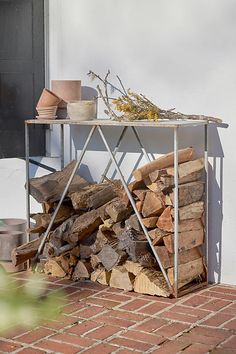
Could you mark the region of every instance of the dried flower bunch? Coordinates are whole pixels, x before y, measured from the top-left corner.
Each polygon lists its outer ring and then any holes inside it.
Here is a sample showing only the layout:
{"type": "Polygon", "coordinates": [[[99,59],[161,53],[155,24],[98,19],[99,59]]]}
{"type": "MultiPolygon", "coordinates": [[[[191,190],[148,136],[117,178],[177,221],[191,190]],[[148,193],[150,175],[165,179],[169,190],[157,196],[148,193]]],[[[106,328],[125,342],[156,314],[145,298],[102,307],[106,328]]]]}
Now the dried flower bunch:
{"type": "Polygon", "coordinates": [[[130,90],[131,89],[126,90],[119,76],[116,76],[119,83],[119,87],[116,86],[108,80],[110,73],[109,69],[104,78],[90,70],[88,76],[93,80],[98,79],[102,83],[103,87],[102,89],[98,84],[97,89],[99,94],[98,98],[102,99],[107,108],[104,112],[113,120],[127,120],[131,121],[136,120],[147,120],[151,121],[166,120],[204,120],[217,123],[222,123],[222,120],[218,118],[201,115],[189,115],[178,112],[174,112],[175,108],[167,110],[162,109],[149,100],[147,97],[142,94],[138,94],[130,90]],[[110,87],[110,94],[117,93],[120,95],[116,98],[110,97],[108,93],[110,87]]]}

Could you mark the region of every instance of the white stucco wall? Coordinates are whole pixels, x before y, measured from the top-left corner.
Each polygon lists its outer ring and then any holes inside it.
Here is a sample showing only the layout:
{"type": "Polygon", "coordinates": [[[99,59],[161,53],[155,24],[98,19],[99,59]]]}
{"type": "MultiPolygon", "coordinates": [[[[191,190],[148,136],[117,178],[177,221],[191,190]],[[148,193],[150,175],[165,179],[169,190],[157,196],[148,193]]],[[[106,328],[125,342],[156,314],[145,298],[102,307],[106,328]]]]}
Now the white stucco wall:
{"type": "MultiPolygon", "coordinates": [[[[212,128],[210,132],[210,158],[211,164],[210,187],[210,276],[212,280],[235,284],[236,280],[235,272],[236,258],[235,236],[236,222],[234,207],[235,198],[234,193],[236,175],[235,140],[236,128],[234,123],[236,82],[236,24],[235,20],[236,4],[235,0],[180,0],[176,1],[164,0],[96,0],[50,0],[49,21],[49,71],[51,79],[81,79],[83,85],[95,87],[96,83],[91,83],[86,74],[91,69],[98,73],[104,74],[108,68],[115,74],[119,74],[126,86],[145,94],[162,107],[167,108],[175,107],[181,112],[221,116],[230,126],[226,129],[212,128]]],[[[93,179],[98,177],[107,158],[101,143],[96,139],[91,149],[86,156],[84,169],[85,173],[89,169],[93,179]],[[94,149],[100,150],[95,159],[94,149]]],[[[171,136],[169,132],[156,136],[152,130],[141,133],[147,148],[154,152],[163,152],[173,149],[169,143],[171,136]]],[[[201,131],[186,131],[181,133],[181,146],[192,145],[196,147],[202,147],[201,131]]],[[[127,176],[131,168],[131,160],[135,163],[137,147],[127,139],[123,146],[123,150],[129,149],[133,153],[123,162],[127,176]]],[[[75,142],[76,148],[68,146],[68,151],[79,151],[86,132],[81,132],[75,142]]],[[[116,137],[109,131],[109,141],[114,144],[116,137]]],[[[99,111],[101,117],[103,108],[100,104],[99,111]]],[[[74,129],[72,133],[73,138],[78,132],[74,129]]],[[[71,158],[67,153],[67,159],[71,158]]]]}

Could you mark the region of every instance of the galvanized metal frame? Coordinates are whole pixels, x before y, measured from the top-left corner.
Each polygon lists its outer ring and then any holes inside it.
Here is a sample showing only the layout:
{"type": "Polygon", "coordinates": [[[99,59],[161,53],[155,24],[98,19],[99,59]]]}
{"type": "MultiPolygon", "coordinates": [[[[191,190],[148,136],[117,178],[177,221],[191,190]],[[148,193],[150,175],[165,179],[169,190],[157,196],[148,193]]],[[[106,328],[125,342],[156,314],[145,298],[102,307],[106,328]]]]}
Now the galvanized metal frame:
{"type": "MultiPolygon", "coordinates": [[[[135,202],[131,194],[115,156],[118,150],[129,125],[124,127],[118,140],[114,150],[112,151],[107,141],[101,125],[90,123],[91,129],[79,157],[61,197],[56,209],[53,214],[49,225],[40,244],[35,260],[36,261],[41,253],[46,240],[51,229],[54,221],[71,183],[74,176],[83,158],[89,143],[96,129],[97,129],[104,144],[110,156],[110,159],[103,173],[103,181],[112,163],[114,164],[127,194],[149,244],[158,263],[169,288],[176,298],[184,291],[179,291],[178,286],[178,275],[179,271],[178,258],[179,249],[178,244],[179,233],[178,232],[179,221],[178,212],[178,191],[179,187],[178,178],[178,133],[180,125],[173,125],[174,133],[174,182],[175,186],[174,191],[174,286],[172,286],[165,270],[157,254],[149,236],[148,231],[142,221],[142,217],[136,207],[135,202]]],[[[204,150],[205,172],[205,251],[206,263],[208,267],[208,183],[208,126],[205,122],[201,124],[204,126],[204,150]]],[[[30,218],[29,163],[29,133],[28,124],[34,124],[34,121],[25,121],[25,139],[26,161],[26,200],[27,222],[29,228],[30,222],[30,218]]],[[[61,123],[61,166],[64,167],[64,126],[65,122],[61,123]]],[[[151,160],[143,146],[134,125],[134,126],[131,125],[132,129],[144,155],[149,162],[151,160]]],[[[48,124],[50,123],[42,122],[42,124],[48,124]]],[[[205,282],[201,285],[203,286],[208,282],[205,282]]],[[[189,290],[184,290],[185,294],[189,290]]],[[[201,284],[197,286],[198,288],[201,284]]]]}

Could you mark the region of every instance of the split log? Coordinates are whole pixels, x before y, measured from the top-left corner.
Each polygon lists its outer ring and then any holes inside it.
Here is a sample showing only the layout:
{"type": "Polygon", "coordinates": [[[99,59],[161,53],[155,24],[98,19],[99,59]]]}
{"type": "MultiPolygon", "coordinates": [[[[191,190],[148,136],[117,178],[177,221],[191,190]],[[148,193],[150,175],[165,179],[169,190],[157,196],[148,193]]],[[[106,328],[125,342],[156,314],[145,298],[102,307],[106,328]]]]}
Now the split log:
{"type": "MultiPolygon", "coordinates": [[[[139,221],[136,214],[134,214],[130,216],[129,219],[125,220],[125,227],[128,229],[134,229],[136,231],[142,231],[142,229],[139,221]]],[[[123,232],[125,231],[124,229],[123,232]]]]}
{"type": "Polygon", "coordinates": [[[60,247],[59,248],[55,246],[52,242],[47,242],[44,247],[43,254],[48,258],[56,257],[59,256],[64,253],[71,250],[74,246],[75,245],[67,244],[66,244],[60,247]]]}
{"type": "Polygon", "coordinates": [[[173,210],[171,206],[168,206],[163,212],[159,218],[156,225],[157,225],[159,229],[170,232],[173,232],[174,230],[174,226],[173,222],[172,215],[173,210]]]}
{"type": "Polygon", "coordinates": [[[161,230],[162,229],[156,228],[154,229],[150,231],[149,230],[149,235],[152,240],[152,244],[154,245],[158,245],[162,243],[163,241],[163,237],[169,235],[169,232],[161,230]]]}
{"type": "Polygon", "coordinates": [[[178,229],[179,232],[184,232],[194,230],[201,230],[203,229],[203,225],[201,219],[186,219],[188,220],[183,220],[179,222],[178,229]]]}
{"type": "Polygon", "coordinates": [[[155,182],[151,182],[150,178],[148,177],[147,176],[144,180],[146,187],[150,190],[155,193],[161,193],[165,191],[166,191],[166,187],[163,183],[163,182],[159,180],[155,182]]]}
{"type": "Polygon", "coordinates": [[[92,254],[90,258],[90,262],[93,269],[95,270],[101,263],[101,261],[99,257],[97,256],[99,255],[94,255],[92,254]]]}
{"type": "Polygon", "coordinates": [[[124,264],[124,266],[128,272],[134,274],[136,276],[143,268],[140,263],[127,260],[124,264]]]}
{"type": "Polygon", "coordinates": [[[154,216],[153,217],[145,218],[142,219],[142,221],[146,228],[152,228],[156,227],[156,222],[157,224],[158,217],[154,216]]]}
{"type": "MultiPolygon", "coordinates": [[[[192,182],[180,185],[178,191],[178,201],[179,207],[180,207],[197,202],[201,200],[203,195],[204,187],[204,186],[203,182],[192,182]]],[[[171,200],[173,205],[175,205],[174,200],[174,193],[173,191],[170,195],[171,200]]]]}
{"type": "Polygon", "coordinates": [[[73,216],[66,220],[51,233],[50,232],[49,240],[59,247],[61,247],[62,246],[64,242],[64,238],[66,239],[71,232],[72,225],[73,225],[75,221],[78,217],[78,215],[73,215],[73,216]]]}
{"type": "Polygon", "coordinates": [[[136,207],[139,213],[143,212],[142,211],[143,206],[143,202],[142,201],[138,201],[134,204],[136,204],[136,207]]]}
{"type": "Polygon", "coordinates": [[[36,254],[42,239],[42,235],[40,238],[34,240],[22,245],[18,247],[13,249],[11,256],[13,265],[16,266],[26,262],[26,261],[31,259],[36,256],[36,254]]]}
{"type": "Polygon", "coordinates": [[[131,208],[133,207],[127,207],[125,204],[124,205],[120,199],[117,200],[109,204],[106,208],[106,212],[111,218],[114,222],[118,222],[126,218],[131,215],[133,209],[131,208]]]}
{"type": "MultiPolygon", "coordinates": [[[[144,179],[146,177],[152,172],[156,170],[164,169],[166,168],[174,165],[174,152],[171,152],[143,166],[133,172],[133,175],[136,181],[140,181],[144,179]]],[[[185,148],[187,149],[179,150],[178,153],[178,159],[179,163],[182,163],[190,160],[193,158],[194,150],[191,148],[185,148]]]]}
{"type": "Polygon", "coordinates": [[[160,179],[161,176],[166,174],[166,170],[164,169],[160,170],[156,170],[150,173],[148,176],[151,182],[155,182],[160,179]]]}
{"type": "Polygon", "coordinates": [[[165,205],[163,201],[162,195],[151,192],[147,192],[145,197],[142,209],[142,214],[144,217],[148,217],[160,215],[163,212],[165,205]]]}
{"type": "Polygon", "coordinates": [[[143,181],[141,180],[139,181],[134,181],[129,184],[128,187],[130,191],[131,192],[132,192],[137,189],[140,189],[145,188],[145,185],[143,181]]]}
{"type": "Polygon", "coordinates": [[[114,235],[118,235],[122,233],[122,231],[123,233],[126,227],[124,221],[120,221],[122,222],[118,222],[112,225],[112,231],[116,234],[114,235]]]}
{"type": "MultiPolygon", "coordinates": [[[[40,213],[36,214],[32,214],[30,217],[36,221],[36,224],[32,227],[29,230],[30,233],[40,233],[44,232],[47,228],[51,220],[52,216],[52,214],[47,214],[40,213]]],[[[53,228],[53,229],[62,223],[75,213],[74,212],[70,207],[69,207],[62,205],[59,210],[54,221],[53,228]]]]}
{"type": "Polygon", "coordinates": [[[79,262],[77,264],[72,275],[72,280],[75,281],[81,279],[89,279],[91,274],[93,270],[90,263],[88,262],[77,261],[79,262]]]}
{"type": "MultiPolygon", "coordinates": [[[[76,164],[76,161],[72,161],[61,171],[57,171],[49,174],[42,177],[34,178],[30,179],[30,194],[40,203],[47,202],[51,203],[59,200],[65,187],[76,164]]],[[[81,177],[79,175],[75,175],[69,189],[69,194],[75,190],[77,191],[82,189],[88,185],[89,183],[81,177]]]]}
{"type": "Polygon", "coordinates": [[[112,231],[113,225],[114,225],[114,221],[110,218],[105,220],[104,220],[103,224],[99,225],[99,230],[101,230],[103,232],[108,231],[112,231]]]}
{"type": "MultiPolygon", "coordinates": [[[[179,208],[179,219],[180,221],[184,220],[193,219],[200,219],[204,211],[204,203],[203,201],[199,201],[183,207],[179,208]]],[[[171,213],[174,218],[174,208],[171,213]]]]}
{"type": "Polygon", "coordinates": [[[135,279],[134,284],[134,291],[138,293],[151,295],[155,295],[159,296],[168,297],[170,296],[170,292],[167,285],[165,280],[161,272],[159,271],[148,269],[143,269],[142,271],[138,273],[135,279]]]}
{"type": "Polygon", "coordinates": [[[165,269],[170,267],[173,266],[172,263],[171,259],[169,255],[169,253],[166,247],[164,246],[155,246],[155,250],[157,254],[159,257],[160,261],[162,265],[165,269]]]}
{"type": "MultiPolygon", "coordinates": [[[[203,244],[204,240],[204,229],[199,229],[201,230],[197,230],[182,232],[179,233],[179,240],[178,244],[179,248],[179,251],[182,251],[190,249],[200,245],[203,244]]],[[[174,235],[173,234],[166,236],[163,238],[165,246],[170,253],[174,253],[174,235]]]]}
{"type": "MultiPolygon", "coordinates": [[[[164,246],[156,246],[155,249],[159,257],[162,264],[165,269],[167,268],[174,267],[174,255],[173,253],[169,253],[166,247],[164,246]]],[[[196,246],[195,248],[189,249],[178,253],[178,264],[184,264],[202,257],[200,250],[196,246]]]]}
{"type": "Polygon", "coordinates": [[[100,230],[98,230],[80,242],[80,255],[81,259],[85,259],[89,258],[92,254],[95,254],[101,251],[104,245],[108,242],[108,238],[104,235],[106,234],[100,230]]]}
{"type": "Polygon", "coordinates": [[[137,189],[133,191],[133,194],[138,197],[138,198],[141,202],[144,201],[146,193],[147,193],[147,189],[137,189]]]}
{"type": "Polygon", "coordinates": [[[75,192],[69,195],[72,202],[72,204],[75,210],[78,210],[84,208],[88,208],[88,204],[87,201],[90,196],[99,192],[105,188],[106,186],[107,188],[107,184],[103,183],[104,184],[93,184],[86,187],[81,191],[75,192]]]}
{"type": "Polygon", "coordinates": [[[95,270],[91,273],[91,281],[96,281],[101,284],[104,285],[109,285],[111,274],[112,273],[107,271],[103,268],[99,268],[95,270]]]}
{"type": "Polygon", "coordinates": [[[115,248],[108,244],[106,244],[98,254],[99,255],[97,255],[103,265],[107,271],[110,271],[114,267],[124,262],[127,258],[128,257],[126,253],[121,250],[116,250],[115,248]]]}
{"type": "Polygon", "coordinates": [[[91,195],[87,200],[87,204],[88,208],[98,208],[103,205],[115,198],[117,197],[117,193],[115,190],[113,185],[108,185],[103,189],[94,194],[91,195]]]}
{"type": "Polygon", "coordinates": [[[62,267],[57,263],[55,259],[50,259],[45,263],[44,268],[44,273],[48,275],[50,275],[54,277],[64,278],[66,275],[66,273],[62,267]]]}
{"type": "Polygon", "coordinates": [[[65,272],[67,275],[71,276],[73,272],[74,268],[76,265],[78,261],[78,258],[71,254],[71,252],[67,252],[63,254],[62,254],[59,256],[54,258],[54,259],[60,266],[65,272]]]}
{"type": "MultiPolygon", "coordinates": [[[[186,183],[193,182],[201,179],[202,177],[202,171],[195,171],[197,172],[193,172],[185,177],[179,178],[178,180],[178,184],[180,185],[186,183]]],[[[160,177],[161,182],[165,185],[166,188],[170,188],[174,186],[174,176],[168,175],[164,175],[160,177]]]]}
{"type": "Polygon", "coordinates": [[[169,194],[165,195],[165,205],[168,206],[173,206],[173,204],[169,195],[167,195],[169,194]]]}
{"type": "MultiPolygon", "coordinates": [[[[204,267],[203,259],[202,258],[198,258],[198,259],[192,261],[184,264],[179,265],[178,272],[178,288],[180,288],[189,283],[194,279],[203,274],[205,270],[204,267]]],[[[174,283],[174,268],[169,268],[167,272],[168,272],[168,276],[171,284],[173,285],[174,283]]]]}
{"type": "Polygon", "coordinates": [[[116,288],[122,289],[126,291],[132,291],[133,289],[134,275],[128,272],[124,266],[117,266],[112,269],[110,280],[110,286],[116,288]]]}
{"type": "MultiPolygon", "coordinates": [[[[194,173],[197,172],[201,171],[202,172],[204,168],[204,160],[203,158],[199,158],[199,159],[194,160],[183,163],[180,163],[178,166],[178,175],[180,179],[183,178],[185,178],[194,173]]],[[[171,168],[167,168],[167,174],[173,176],[174,176],[174,167],[169,167],[171,168]]]]}
{"type": "Polygon", "coordinates": [[[64,234],[63,239],[69,243],[75,243],[81,240],[92,233],[98,228],[101,223],[102,225],[102,220],[95,209],[91,211],[86,213],[78,217],[73,224],[71,230],[71,234],[65,236],[64,234]]]}

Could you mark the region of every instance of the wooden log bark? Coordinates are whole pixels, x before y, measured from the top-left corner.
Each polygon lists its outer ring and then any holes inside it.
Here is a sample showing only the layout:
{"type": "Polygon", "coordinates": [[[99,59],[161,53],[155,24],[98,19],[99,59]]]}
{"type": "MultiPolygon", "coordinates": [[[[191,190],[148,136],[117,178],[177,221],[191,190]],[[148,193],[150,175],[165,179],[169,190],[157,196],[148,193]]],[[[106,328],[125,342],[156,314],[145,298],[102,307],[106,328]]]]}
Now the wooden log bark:
{"type": "Polygon", "coordinates": [[[143,206],[143,202],[142,201],[138,201],[134,204],[136,204],[136,207],[139,212],[140,213],[141,213],[143,206]]]}
{"type": "Polygon", "coordinates": [[[43,254],[48,258],[56,257],[59,256],[65,252],[72,250],[72,248],[75,247],[71,244],[66,244],[62,246],[58,247],[57,247],[51,242],[47,242],[44,247],[43,254]]]}
{"type": "Polygon", "coordinates": [[[160,229],[169,232],[173,232],[174,230],[174,225],[172,217],[172,212],[173,210],[171,206],[168,206],[163,212],[159,218],[156,225],[160,229]]]}
{"type": "Polygon", "coordinates": [[[87,201],[90,196],[102,190],[106,187],[107,187],[107,184],[103,183],[104,184],[95,184],[89,185],[82,190],[77,192],[72,193],[70,194],[70,198],[72,202],[72,204],[75,210],[78,210],[82,208],[86,208],[88,207],[88,203],[87,201]]]}
{"type": "MultiPolygon", "coordinates": [[[[204,267],[203,259],[202,258],[198,258],[198,259],[192,261],[184,264],[179,265],[178,274],[178,288],[180,288],[189,283],[194,279],[203,274],[205,270],[204,267]]],[[[169,268],[167,272],[168,272],[168,276],[171,284],[173,285],[174,283],[174,268],[169,268]]]]}
{"type": "MultiPolygon", "coordinates": [[[[174,163],[174,153],[172,152],[170,153],[165,155],[137,169],[133,172],[133,175],[136,181],[140,181],[142,180],[152,172],[156,170],[164,169],[173,165],[174,163]]],[[[187,149],[179,150],[178,153],[178,159],[179,163],[182,163],[191,160],[193,157],[194,152],[192,148],[185,148],[187,149]]]]}
{"type": "MultiPolygon", "coordinates": [[[[71,161],[62,171],[58,171],[44,176],[30,179],[30,194],[40,203],[47,202],[51,203],[59,200],[73,170],[77,161],[71,161]]],[[[88,182],[78,175],[76,175],[73,180],[71,185],[69,189],[69,194],[75,190],[80,190],[87,186],[88,182]]]]}
{"type": "MultiPolygon", "coordinates": [[[[198,230],[194,230],[190,231],[182,232],[179,233],[179,241],[178,245],[179,247],[179,251],[182,251],[190,249],[200,245],[203,244],[204,240],[204,231],[205,230],[202,229],[198,230]]],[[[173,234],[166,236],[163,239],[165,245],[169,253],[174,253],[174,235],[173,234]]]]}
{"type": "MultiPolygon", "coordinates": [[[[169,253],[166,247],[164,246],[155,246],[155,249],[159,257],[162,264],[165,269],[172,267],[174,267],[174,255],[173,253],[169,253]]],[[[196,246],[195,248],[189,249],[178,253],[178,264],[184,264],[202,257],[200,250],[196,246]]]]}
{"type": "Polygon", "coordinates": [[[17,266],[33,258],[36,254],[39,246],[42,239],[42,235],[40,238],[34,240],[22,245],[18,247],[13,249],[11,256],[13,265],[16,266],[17,266]]]}
{"type": "Polygon", "coordinates": [[[133,191],[133,194],[138,197],[138,198],[141,202],[144,201],[146,193],[147,193],[147,189],[137,189],[133,191]]]}
{"type": "MultiPolygon", "coordinates": [[[[204,189],[204,185],[203,182],[192,182],[180,185],[179,188],[178,202],[180,207],[200,201],[202,198],[204,189]]],[[[173,205],[175,205],[174,200],[174,190],[170,195],[171,200],[173,205]]]]}
{"type": "MultiPolygon", "coordinates": [[[[204,203],[203,201],[199,201],[186,206],[180,207],[179,210],[179,219],[180,221],[184,220],[193,219],[200,219],[204,211],[204,203]]],[[[173,208],[171,213],[173,218],[174,216],[174,209],[173,208]]]]}
{"type": "Polygon", "coordinates": [[[145,197],[142,209],[142,215],[145,217],[157,216],[161,214],[163,211],[165,206],[162,195],[151,192],[147,192],[145,197]]]}
{"type": "MultiPolygon", "coordinates": [[[[134,214],[130,216],[129,219],[125,220],[125,227],[128,229],[134,229],[136,231],[142,231],[142,229],[139,221],[136,215],[137,214],[134,214]]],[[[124,229],[123,231],[125,231],[124,229]]]]}
{"type": "Polygon", "coordinates": [[[110,286],[116,288],[122,289],[126,291],[132,291],[133,289],[134,275],[128,272],[124,266],[117,266],[112,269],[110,281],[110,286]]]}
{"type": "MultiPolygon", "coordinates": [[[[126,227],[124,222],[122,221],[115,223],[112,225],[112,231],[116,234],[114,235],[118,235],[125,231],[125,229],[126,227]]],[[[127,220],[129,220],[128,218],[127,220]]]]}
{"type": "Polygon", "coordinates": [[[166,187],[163,183],[162,181],[158,180],[154,182],[151,181],[149,177],[146,177],[144,180],[146,187],[150,190],[155,193],[161,193],[165,191],[166,191],[167,188],[166,187]]]}
{"type": "Polygon", "coordinates": [[[117,197],[117,193],[113,185],[108,185],[103,189],[91,195],[87,200],[87,204],[88,208],[98,208],[103,205],[115,198],[117,197]]]}
{"type": "Polygon", "coordinates": [[[157,255],[158,255],[162,265],[165,269],[168,268],[170,268],[172,266],[172,262],[167,249],[165,246],[155,246],[155,248],[157,255]]]}
{"type": "Polygon", "coordinates": [[[102,220],[95,209],[91,211],[86,213],[78,217],[73,224],[71,229],[71,233],[69,235],[63,236],[63,239],[69,243],[73,243],[74,244],[81,240],[92,233],[98,228],[101,223],[102,225],[102,220]]]}
{"type": "Polygon", "coordinates": [[[145,188],[145,185],[143,181],[141,180],[139,181],[134,181],[129,184],[128,187],[130,191],[131,192],[132,192],[137,189],[140,189],[145,188]]]}
{"type": "Polygon", "coordinates": [[[73,215],[73,216],[69,218],[65,221],[59,226],[51,233],[50,232],[49,240],[55,244],[59,247],[63,245],[64,243],[64,238],[66,239],[71,232],[72,225],[73,225],[75,221],[78,217],[78,215],[73,215]]]}
{"type": "Polygon", "coordinates": [[[138,273],[135,279],[134,284],[134,291],[138,293],[168,297],[170,296],[170,292],[167,285],[165,280],[161,272],[159,271],[148,269],[143,269],[142,271],[138,273]]]}
{"type": "Polygon", "coordinates": [[[201,230],[203,229],[203,225],[201,219],[188,219],[186,220],[180,221],[179,224],[178,228],[179,232],[184,232],[194,230],[201,230]]]}

